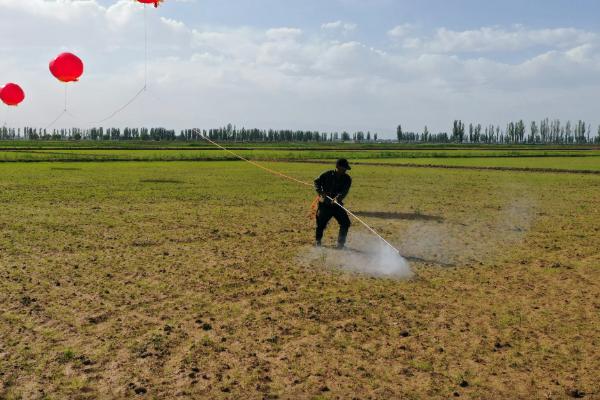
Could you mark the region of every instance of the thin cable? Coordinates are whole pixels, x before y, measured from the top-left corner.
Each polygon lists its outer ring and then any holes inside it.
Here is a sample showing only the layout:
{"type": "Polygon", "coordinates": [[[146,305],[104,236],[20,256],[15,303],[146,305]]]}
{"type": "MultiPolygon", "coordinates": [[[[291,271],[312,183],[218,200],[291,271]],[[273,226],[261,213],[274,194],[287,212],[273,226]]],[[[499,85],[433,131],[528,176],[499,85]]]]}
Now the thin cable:
{"type": "Polygon", "coordinates": [[[90,123],[93,124],[100,124],[107,121],[111,119],[121,112],[123,111],[131,105],[146,89],[145,85],[144,87],[139,90],[129,101],[109,115],[109,116],[101,120],[94,122],[90,123]]]}
{"type": "MultiPolygon", "coordinates": [[[[147,5],[148,4],[144,3],[144,61],[144,85],[143,92],[148,93],[147,89],[148,73],[148,38],[147,5]]],[[[146,99],[144,96],[142,99],[142,126],[146,119],[146,99]]]]}
{"type": "Polygon", "coordinates": [[[277,175],[284,178],[306,186],[313,187],[310,183],[307,183],[286,175],[282,173],[268,168],[262,165],[243,157],[228,149],[220,145],[212,140],[197,129],[193,129],[200,134],[200,136],[212,144],[241,160],[242,160],[251,164],[272,174],[277,175]]]}
{"type": "Polygon", "coordinates": [[[8,108],[6,107],[1,107],[3,108],[2,113],[2,120],[4,121],[3,123],[3,127],[7,127],[8,117],[8,108]]]}
{"type": "Polygon", "coordinates": [[[65,110],[63,110],[51,123],[47,125],[44,129],[48,129],[51,127],[63,117],[68,112],[65,110]]]}
{"type": "Polygon", "coordinates": [[[100,124],[105,122],[113,118],[120,113],[126,109],[143,93],[147,91],[148,77],[148,39],[147,16],[147,4],[143,4],[144,16],[144,86],[129,100],[122,106],[113,112],[107,117],[95,122],[92,122],[92,124],[100,124]]]}
{"type": "Polygon", "coordinates": [[[107,121],[111,119],[123,111],[127,108],[141,95],[146,91],[146,87],[142,87],[138,92],[122,106],[117,109],[105,118],[98,121],[83,120],[79,118],[70,112],[66,107],[56,119],[50,124],[45,128],[47,129],[53,125],[65,114],[71,116],[73,119],[78,120],[82,123],[90,125],[100,124],[107,121]]]}
{"type": "MultiPolygon", "coordinates": [[[[89,125],[103,123],[111,119],[123,111],[135,101],[143,92],[147,91],[148,77],[148,39],[147,16],[147,4],[144,4],[144,86],[130,99],[122,106],[117,109],[105,118],[94,122],[88,122],[89,125]]],[[[64,115],[69,115],[75,119],[79,119],[68,111],[68,103],[67,86],[65,83],[64,98],[64,107],[62,112],[50,123],[43,129],[48,129],[58,122],[64,115]]]]}
{"type": "Polygon", "coordinates": [[[66,114],[72,118],[76,120],[80,120],[80,121],[82,120],[70,111],[69,110],[65,110],[66,114]]]}
{"type": "Polygon", "coordinates": [[[349,210],[334,199],[328,196],[325,196],[330,200],[332,201],[336,204],[353,217],[363,225],[372,233],[378,237],[380,239],[387,245],[392,249],[400,255],[400,251],[397,249],[384,238],[374,229],[371,227],[365,222],[360,218],[349,210]]]}
{"type": "Polygon", "coordinates": [[[144,51],[145,68],[144,71],[144,89],[148,88],[147,87],[148,67],[148,39],[147,18],[147,4],[144,4],[144,46],[145,44],[144,51]]]}
{"type": "MultiPolygon", "coordinates": [[[[87,123],[90,124],[101,124],[111,119],[123,111],[135,101],[143,92],[147,91],[148,77],[148,40],[147,17],[147,4],[144,4],[144,86],[129,100],[123,105],[106,117],[98,121],[87,123]]],[[[66,114],[76,119],[78,119],[68,111],[68,107],[67,85],[65,85],[64,104],[64,109],[51,123],[47,125],[45,129],[49,129],[51,127],[57,122],[66,114]]]]}
{"type": "Polygon", "coordinates": [[[51,127],[62,118],[65,114],[69,114],[67,110],[67,89],[68,87],[66,83],[64,85],[64,107],[61,113],[49,124],[44,128],[45,130],[50,128],[51,127]]]}
{"type": "MultiPolygon", "coordinates": [[[[312,184],[305,182],[266,167],[260,164],[250,160],[220,145],[201,133],[199,129],[193,129],[200,134],[200,136],[212,144],[241,160],[242,160],[270,173],[309,187],[313,187],[312,184]]],[[[376,231],[360,218],[348,209],[329,196],[325,195],[329,200],[340,207],[364,226],[371,232],[397,253],[400,254],[400,251],[397,249],[376,231]]]]}

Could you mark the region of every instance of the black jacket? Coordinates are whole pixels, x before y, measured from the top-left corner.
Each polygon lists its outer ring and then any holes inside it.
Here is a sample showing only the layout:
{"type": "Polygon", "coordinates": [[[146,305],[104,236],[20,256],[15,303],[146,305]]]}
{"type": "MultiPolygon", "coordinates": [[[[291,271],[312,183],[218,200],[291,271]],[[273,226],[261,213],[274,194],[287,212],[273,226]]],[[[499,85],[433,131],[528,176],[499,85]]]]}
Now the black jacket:
{"type": "Polygon", "coordinates": [[[320,196],[335,198],[341,203],[348,193],[352,184],[352,180],[350,176],[346,174],[340,175],[334,170],[333,170],[322,173],[314,182],[314,185],[317,192],[320,196]]]}

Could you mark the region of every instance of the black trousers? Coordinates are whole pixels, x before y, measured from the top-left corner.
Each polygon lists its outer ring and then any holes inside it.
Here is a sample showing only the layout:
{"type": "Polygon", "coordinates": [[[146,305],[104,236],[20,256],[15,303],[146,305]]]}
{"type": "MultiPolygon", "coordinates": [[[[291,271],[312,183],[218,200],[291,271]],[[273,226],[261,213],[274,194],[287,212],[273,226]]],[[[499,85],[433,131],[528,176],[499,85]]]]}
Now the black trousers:
{"type": "Polygon", "coordinates": [[[339,229],[338,244],[343,245],[345,244],[348,232],[351,222],[346,211],[337,205],[331,204],[320,203],[317,211],[316,220],[317,224],[316,231],[316,240],[321,241],[325,229],[332,218],[335,218],[339,225],[339,229]]]}

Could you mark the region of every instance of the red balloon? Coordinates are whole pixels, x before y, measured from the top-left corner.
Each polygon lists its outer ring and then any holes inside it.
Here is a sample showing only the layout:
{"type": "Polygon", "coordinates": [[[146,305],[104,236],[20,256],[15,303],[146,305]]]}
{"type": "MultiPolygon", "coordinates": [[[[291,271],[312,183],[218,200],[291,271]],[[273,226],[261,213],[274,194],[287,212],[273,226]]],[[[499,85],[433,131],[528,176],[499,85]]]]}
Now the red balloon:
{"type": "Polygon", "coordinates": [[[53,60],[50,63],[49,67],[52,74],[59,80],[63,82],[77,82],[83,73],[84,69],[83,61],[75,55],[71,53],[62,53],[53,60]]]}
{"type": "Polygon", "coordinates": [[[25,98],[25,93],[19,85],[13,83],[9,83],[0,88],[0,99],[7,105],[12,106],[16,106],[22,102],[25,98]]]}
{"type": "Polygon", "coordinates": [[[160,2],[165,1],[163,0],[136,0],[139,2],[145,4],[154,4],[154,7],[157,8],[160,2]]]}

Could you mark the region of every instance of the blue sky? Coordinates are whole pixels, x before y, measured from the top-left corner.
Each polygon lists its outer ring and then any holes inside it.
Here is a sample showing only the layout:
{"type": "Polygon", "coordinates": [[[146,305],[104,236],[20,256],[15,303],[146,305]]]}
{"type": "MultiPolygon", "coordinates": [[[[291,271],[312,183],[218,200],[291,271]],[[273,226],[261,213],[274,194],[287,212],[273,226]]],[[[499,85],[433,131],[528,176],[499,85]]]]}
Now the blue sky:
{"type": "MultiPolygon", "coordinates": [[[[382,39],[384,31],[402,23],[412,23],[420,25],[425,30],[443,27],[460,30],[478,28],[482,26],[520,24],[535,28],[574,26],[584,29],[597,30],[600,25],[600,2],[593,0],[506,0],[502,1],[478,0],[302,0],[298,1],[272,0],[199,0],[194,2],[171,4],[164,7],[164,13],[169,16],[180,19],[191,25],[198,24],[229,26],[237,26],[246,25],[265,28],[276,26],[295,26],[310,30],[318,30],[323,21],[333,21],[338,20],[351,21],[360,26],[360,35],[375,41],[382,39]]],[[[111,1],[102,1],[107,5],[111,1]]]]}
{"type": "MultiPolygon", "coordinates": [[[[599,23],[600,3],[594,0],[535,0],[519,1],[515,0],[495,1],[469,0],[305,0],[298,1],[271,0],[201,0],[193,2],[172,4],[164,6],[165,14],[182,20],[190,24],[198,23],[234,26],[247,25],[262,27],[271,27],[275,25],[318,28],[323,20],[350,20],[366,28],[377,30],[381,27],[391,27],[404,22],[418,22],[429,28],[443,26],[455,29],[471,29],[486,25],[498,25],[525,24],[532,27],[565,26],[577,26],[581,28],[596,29],[599,23]]],[[[110,5],[111,1],[102,1],[102,4],[110,5]]]]}
{"type": "MultiPolygon", "coordinates": [[[[159,9],[148,8],[150,90],[130,107],[104,125],[160,125],[177,128],[218,126],[227,123],[264,128],[297,128],[336,131],[372,130],[391,137],[395,126],[400,122],[409,130],[421,131],[426,124],[432,132],[448,130],[453,119],[505,126],[510,120],[546,118],[583,119],[597,126],[596,94],[600,86],[600,2],[593,0],[561,1],[387,0],[167,0],[159,9]]],[[[88,126],[124,104],[143,84],[143,7],[132,0],[0,0],[0,77],[23,84],[29,97],[18,110],[3,111],[8,123],[44,126],[61,108],[61,88],[47,74],[47,61],[62,50],[74,51],[86,61],[86,73],[80,83],[69,86],[69,114],[56,127],[88,126]]]]}

